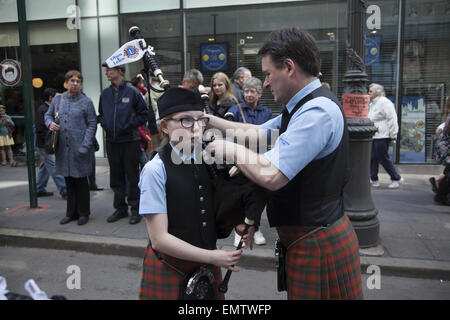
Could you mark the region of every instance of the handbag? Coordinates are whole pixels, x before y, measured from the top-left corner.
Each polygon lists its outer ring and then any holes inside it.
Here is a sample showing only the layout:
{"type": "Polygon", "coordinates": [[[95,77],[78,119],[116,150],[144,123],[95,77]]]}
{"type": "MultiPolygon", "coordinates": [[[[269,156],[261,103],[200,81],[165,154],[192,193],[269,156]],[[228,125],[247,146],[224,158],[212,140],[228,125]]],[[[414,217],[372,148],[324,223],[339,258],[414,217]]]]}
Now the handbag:
{"type": "MultiPolygon", "coordinates": [[[[44,149],[47,154],[55,154],[57,148],[58,142],[58,131],[53,131],[49,130],[47,133],[45,140],[44,149]]],[[[61,95],[58,102],[58,103],[56,107],[54,121],[57,124],[59,124],[59,105],[61,101],[61,95]]]]}
{"type": "Polygon", "coordinates": [[[49,131],[47,134],[44,147],[46,153],[49,154],[55,154],[57,146],[58,140],[58,132],[56,131],[49,131]]]}

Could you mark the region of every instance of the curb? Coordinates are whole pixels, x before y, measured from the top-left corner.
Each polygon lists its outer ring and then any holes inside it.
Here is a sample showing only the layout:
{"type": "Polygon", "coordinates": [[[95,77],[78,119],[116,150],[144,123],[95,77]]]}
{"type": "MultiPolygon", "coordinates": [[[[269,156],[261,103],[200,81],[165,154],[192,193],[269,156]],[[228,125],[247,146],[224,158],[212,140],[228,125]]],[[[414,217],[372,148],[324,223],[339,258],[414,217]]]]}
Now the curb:
{"type": "MultiPolygon", "coordinates": [[[[19,229],[0,228],[0,242],[2,246],[27,247],[49,249],[81,251],[96,254],[125,256],[143,258],[148,241],[144,240],[113,237],[93,236],[59,232],[50,232],[19,229]]],[[[445,261],[375,257],[360,255],[361,270],[362,274],[373,274],[367,270],[369,266],[375,265],[380,268],[381,275],[415,278],[443,280],[450,281],[450,261],[445,261]]],[[[276,260],[272,249],[255,248],[252,250],[245,250],[238,265],[251,269],[275,269],[276,260]]],[[[223,246],[222,249],[227,250],[234,250],[233,246],[223,246]]]]}

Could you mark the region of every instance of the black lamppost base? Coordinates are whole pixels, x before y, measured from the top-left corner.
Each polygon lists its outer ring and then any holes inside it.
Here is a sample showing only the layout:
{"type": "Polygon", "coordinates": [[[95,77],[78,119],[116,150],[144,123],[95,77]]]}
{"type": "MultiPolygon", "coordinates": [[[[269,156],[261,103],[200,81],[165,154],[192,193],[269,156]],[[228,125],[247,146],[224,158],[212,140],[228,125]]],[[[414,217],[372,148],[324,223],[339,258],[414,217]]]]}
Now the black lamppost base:
{"type": "MultiPolygon", "coordinates": [[[[352,224],[357,236],[359,243],[359,248],[365,248],[374,247],[378,245],[379,237],[379,221],[377,217],[367,220],[361,221],[355,220],[351,220],[352,224]]],[[[346,213],[351,217],[351,213],[346,213]]]]}
{"type": "Polygon", "coordinates": [[[377,129],[368,118],[356,119],[347,119],[349,134],[349,160],[350,178],[345,188],[345,211],[349,218],[358,237],[360,248],[365,248],[377,246],[379,238],[379,221],[377,217],[378,212],[372,199],[370,180],[370,161],[373,136],[377,129]]]}

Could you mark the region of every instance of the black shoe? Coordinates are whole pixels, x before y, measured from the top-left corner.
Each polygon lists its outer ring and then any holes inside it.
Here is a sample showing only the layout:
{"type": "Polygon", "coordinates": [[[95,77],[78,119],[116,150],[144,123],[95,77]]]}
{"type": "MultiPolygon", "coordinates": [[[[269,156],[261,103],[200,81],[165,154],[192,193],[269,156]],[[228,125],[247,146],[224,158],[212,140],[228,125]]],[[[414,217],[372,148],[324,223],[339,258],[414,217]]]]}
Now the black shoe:
{"type": "Polygon", "coordinates": [[[142,218],[143,217],[137,214],[132,214],[129,221],[129,224],[136,224],[140,222],[142,218]]]}
{"type": "Polygon", "coordinates": [[[77,224],[80,226],[85,224],[89,221],[89,217],[85,216],[81,217],[78,220],[77,224]]]}
{"type": "Polygon", "coordinates": [[[67,192],[64,192],[60,194],[62,198],[62,199],[67,200],[67,192]]]}
{"type": "Polygon", "coordinates": [[[432,186],[432,191],[435,193],[437,193],[438,189],[436,183],[436,181],[434,177],[430,177],[432,178],[429,178],[429,181],[432,186]]]}
{"type": "Polygon", "coordinates": [[[63,218],[60,222],[61,225],[67,224],[68,223],[74,220],[75,220],[75,218],[69,217],[67,217],[67,216],[63,218]]]}
{"type": "Polygon", "coordinates": [[[123,218],[128,217],[128,213],[120,210],[116,210],[111,216],[107,218],[107,222],[111,222],[110,223],[118,221],[118,220],[123,218]]]}
{"type": "Polygon", "coordinates": [[[43,192],[37,192],[37,197],[44,197],[53,196],[53,192],[41,191],[43,192]]]}

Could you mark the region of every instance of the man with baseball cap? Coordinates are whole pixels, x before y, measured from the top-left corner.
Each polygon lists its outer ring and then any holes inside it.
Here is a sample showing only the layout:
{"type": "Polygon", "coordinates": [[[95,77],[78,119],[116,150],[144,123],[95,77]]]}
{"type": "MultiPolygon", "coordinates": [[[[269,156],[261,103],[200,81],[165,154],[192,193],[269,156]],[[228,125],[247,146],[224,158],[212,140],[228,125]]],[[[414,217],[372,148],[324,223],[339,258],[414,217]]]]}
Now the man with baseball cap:
{"type": "Polygon", "coordinates": [[[110,67],[105,63],[101,65],[106,67],[105,74],[112,85],[103,90],[100,97],[98,121],[106,132],[106,147],[108,160],[110,167],[110,186],[114,193],[114,200],[113,204],[115,211],[106,221],[113,222],[128,216],[128,205],[131,209],[131,217],[128,223],[133,224],[139,223],[141,219],[139,215],[139,200],[140,192],[138,187],[139,175],[140,141],[141,140],[138,127],[146,122],[147,118],[147,107],[143,98],[139,91],[129,83],[124,81],[125,65],[110,67]],[[130,186],[126,195],[126,177],[130,186]]]}

